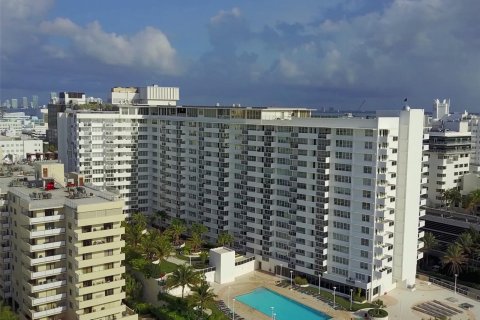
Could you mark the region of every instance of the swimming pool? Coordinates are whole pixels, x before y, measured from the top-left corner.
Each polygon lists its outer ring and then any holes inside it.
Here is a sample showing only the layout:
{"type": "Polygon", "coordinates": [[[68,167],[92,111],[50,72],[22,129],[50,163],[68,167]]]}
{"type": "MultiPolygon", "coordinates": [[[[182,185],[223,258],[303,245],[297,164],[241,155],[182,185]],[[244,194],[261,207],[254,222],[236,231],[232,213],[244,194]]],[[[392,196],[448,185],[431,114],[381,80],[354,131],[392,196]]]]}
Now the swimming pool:
{"type": "Polygon", "coordinates": [[[327,315],[295,301],[268,289],[264,288],[259,288],[249,293],[242,295],[236,297],[236,300],[241,302],[261,312],[270,317],[272,316],[272,308],[273,306],[273,311],[276,315],[276,320],[292,320],[296,319],[307,320],[324,320],[332,318],[327,315]]]}

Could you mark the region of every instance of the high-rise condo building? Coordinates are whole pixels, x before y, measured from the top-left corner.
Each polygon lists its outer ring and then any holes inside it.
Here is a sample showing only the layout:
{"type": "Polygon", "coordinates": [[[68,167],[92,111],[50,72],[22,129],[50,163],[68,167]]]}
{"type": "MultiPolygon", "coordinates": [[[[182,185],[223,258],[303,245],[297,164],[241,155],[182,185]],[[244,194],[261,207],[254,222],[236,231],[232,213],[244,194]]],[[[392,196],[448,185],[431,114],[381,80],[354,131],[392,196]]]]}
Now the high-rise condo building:
{"type": "Polygon", "coordinates": [[[136,320],[138,316],[128,311],[122,301],[125,297],[123,276],[125,268],[122,264],[125,257],[121,250],[125,242],[120,239],[125,230],[120,226],[125,217],[122,210],[123,201],[114,195],[94,188],[83,186],[83,176],[76,174],[70,174],[67,181],[69,188],[65,187],[63,164],[44,162],[35,165],[35,177],[18,177],[0,178],[0,230],[1,234],[0,287],[0,296],[14,307],[22,320],[43,320],[58,319],[81,320],[108,319],[136,320]]]}
{"type": "Polygon", "coordinates": [[[306,108],[268,108],[188,106],[176,106],[179,89],[151,86],[143,88],[112,88],[111,102],[119,106],[118,112],[97,112],[66,109],[58,118],[59,154],[68,171],[77,171],[84,175],[86,181],[102,187],[116,189],[124,200],[126,213],[138,211],[149,213],[164,211],[171,217],[183,218],[189,224],[197,222],[209,227],[208,240],[214,242],[220,232],[229,232],[235,236],[235,247],[256,257],[259,269],[290,276],[291,270],[317,284],[319,273],[324,287],[336,286],[338,291],[349,294],[349,290],[358,288],[370,298],[381,295],[399,285],[410,286],[415,284],[417,251],[422,245],[417,236],[420,216],[425,213],[419,207],[426,178],[422,178],[423,111],[406,108],[402,111],[380,112],[373,118],[316,118],[306,108]]]}

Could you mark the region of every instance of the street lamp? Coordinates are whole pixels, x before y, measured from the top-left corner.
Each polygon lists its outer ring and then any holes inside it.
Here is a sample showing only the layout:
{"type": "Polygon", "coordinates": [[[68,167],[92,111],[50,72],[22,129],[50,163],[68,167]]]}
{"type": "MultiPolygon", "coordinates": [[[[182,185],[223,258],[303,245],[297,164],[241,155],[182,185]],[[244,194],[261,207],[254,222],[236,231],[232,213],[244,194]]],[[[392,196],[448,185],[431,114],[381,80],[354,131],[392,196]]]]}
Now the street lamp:
{"type": "Polygon", "coordinates": [[[272,318],[272,320],[274,320],[274,313],[275,315],[274,311],[274,307],[273,306],[269,308],[271,308],[272,318]]]}
{"type": "Polygon", "coordinates": [[[290,283],[291,281],[291,286],[290,290],[294,289],[293,288],[293,270],[290,270],[290,281],[291,279],[290,283]]]}
{"type": "Polygon", "coordinates": [[[318,274],[319,279],[318,292],[319,296],[320,295],[321,287],[321,273],[318,274]]]}
{"type": "Polygon", "coordinates": [[[228,290],[227,301],[227,307],[229,308],[230,293],[230,288],[232,287],[228,286],[228,290]]]}
{"type": "Polygon", "coordinates": [[[276,318],[276,313],[274,313],[273,316],[273,320],[277,319],[276,318]]]}
{"type": "Polygon", "coordinates": [[[233,299],[232,317],[232,320],[236,319],[235,318],[235,303],[236,299],[234,298],[233,299]]]}
{"type": "Polygon", "coordinates": [[[456,296],[457,288],[456,290],[457,286],[457,280],[458,274],[455,274],[455,280],[454,289],[454,293],[456,296]]]}
{"type": "Polygon", "coordinates": [[[353,289],[351,287],[350,289],[350,310],[352,310],[353,293],[353,289]]]}
{"type": "Polygon", "coordinates": [[[335,300],[336,286],[334,286],[333,289],[333,307],[335,310],[335,300]]]}

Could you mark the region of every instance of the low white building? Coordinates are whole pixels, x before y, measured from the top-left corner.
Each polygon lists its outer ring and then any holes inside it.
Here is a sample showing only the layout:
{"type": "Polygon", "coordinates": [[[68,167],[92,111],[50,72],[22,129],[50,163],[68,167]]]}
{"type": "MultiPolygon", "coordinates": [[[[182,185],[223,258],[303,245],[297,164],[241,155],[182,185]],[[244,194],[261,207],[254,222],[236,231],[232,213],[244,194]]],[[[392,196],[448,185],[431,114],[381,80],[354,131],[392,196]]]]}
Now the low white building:
{"type": "Polygon", "coordinates": [[[25,159],[29,153],[39,153],[43,152],[43,140],[32,139],[28,137],[12,137],[0,136],[0,160],[8,159],[7,162],[10,161],[14,162],[25,159]]]}

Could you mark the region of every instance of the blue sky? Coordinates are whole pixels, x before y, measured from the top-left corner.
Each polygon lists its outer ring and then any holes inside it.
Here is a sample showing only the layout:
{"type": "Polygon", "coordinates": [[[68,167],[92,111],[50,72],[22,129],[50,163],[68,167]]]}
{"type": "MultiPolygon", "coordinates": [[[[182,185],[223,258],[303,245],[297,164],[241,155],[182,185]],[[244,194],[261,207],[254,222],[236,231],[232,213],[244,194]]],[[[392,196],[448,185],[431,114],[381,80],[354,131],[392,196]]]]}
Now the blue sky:
{"type": "Polygon", "coordinates": [[[82,1],[26,0],[1,0],[0,5],[0,100],[38,94],[44,103],[50,91],[83,91],[92,96],[106,97],[110,87],[153,84],[180,87],[182,104],[224,104],[298,106],[355,109],[365,100],[364,109],[400,108],[404,97],[408,97],[411,106],[430,110],[434,98],[451,98],[454,111],[468,110],[480,113],[480,25],[478,21],[479,0],[398,0],[384,1],[356,0],[212,1],[159,1],[152,0],[140,1],[86,0],[82,1]]]}

